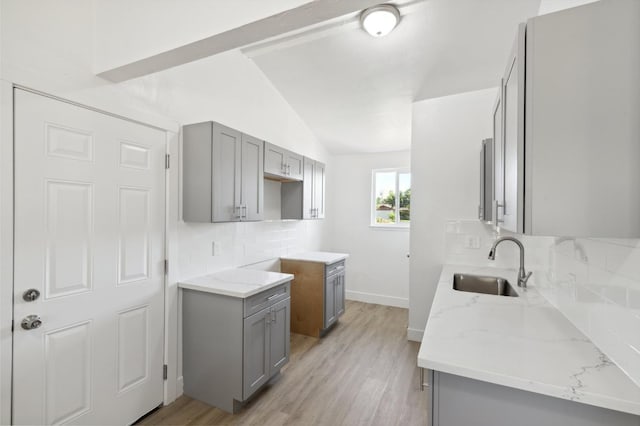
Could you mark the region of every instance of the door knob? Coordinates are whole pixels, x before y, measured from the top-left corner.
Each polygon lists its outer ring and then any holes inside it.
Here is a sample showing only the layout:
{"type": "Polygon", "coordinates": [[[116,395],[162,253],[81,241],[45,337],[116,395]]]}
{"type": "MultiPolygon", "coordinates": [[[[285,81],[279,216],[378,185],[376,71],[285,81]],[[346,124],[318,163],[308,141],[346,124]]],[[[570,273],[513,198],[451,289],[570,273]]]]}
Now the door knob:
{"type": "Polygon", "coordinates": [[[40,292],[36,289],[27,289],[23,294],[23,300],[27,302],[31,302],[36,300],[40,297],[40,292]]]}
{"type": "Polygon", "coordinates": [[[41,318],[37,315],[29,315],[22,320],[21,324],[22,328],[26,330],[30,330],[39,328],[42,324],[42,322],[41,318]]]}

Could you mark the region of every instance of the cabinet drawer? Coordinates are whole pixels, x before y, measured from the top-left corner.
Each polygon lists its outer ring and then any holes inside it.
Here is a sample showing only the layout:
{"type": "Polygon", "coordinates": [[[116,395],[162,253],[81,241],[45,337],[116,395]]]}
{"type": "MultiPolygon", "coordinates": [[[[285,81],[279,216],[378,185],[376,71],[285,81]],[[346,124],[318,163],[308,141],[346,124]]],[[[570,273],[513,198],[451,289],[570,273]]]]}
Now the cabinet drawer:
{"type": "Polygon", "coordinates": [[[290,296],[290,289],[291,281],[285,283],[249,297],[244,302],[244,316],[245,318],[290,296]]]}
{"type": "Polygon", "coordinates": [[[345,263],[343,259],[342,261],[336,262],[332,264],[326,266],[326,276],[328,277],[335,274],[343,271],[345,267],[345,263]]]}

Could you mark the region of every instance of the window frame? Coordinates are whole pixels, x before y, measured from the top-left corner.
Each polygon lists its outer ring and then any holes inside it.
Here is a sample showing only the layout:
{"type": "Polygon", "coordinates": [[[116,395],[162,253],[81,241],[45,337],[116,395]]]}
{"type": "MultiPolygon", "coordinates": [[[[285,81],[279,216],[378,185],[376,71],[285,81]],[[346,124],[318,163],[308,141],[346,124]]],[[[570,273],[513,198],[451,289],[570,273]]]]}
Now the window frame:
{"type": "Polygon", "coordinates": [[[411,218],[408,222],[400,222],[400,205],[399,188],[400,174],[407,174],[411,175],[411,171],[409,167],[395,167],[391,168],[384,168],[372,169],[371,178],[370,211],[370,224],[369,226],[373,228],[406,230],[410,229],[411,218]],[[394,211],[396,219],[396,223],[376,223],[376,175],[379,173],[388,173],[390,172],[396,172],[394,192],[396,194],[395,201],[394,211]]]}

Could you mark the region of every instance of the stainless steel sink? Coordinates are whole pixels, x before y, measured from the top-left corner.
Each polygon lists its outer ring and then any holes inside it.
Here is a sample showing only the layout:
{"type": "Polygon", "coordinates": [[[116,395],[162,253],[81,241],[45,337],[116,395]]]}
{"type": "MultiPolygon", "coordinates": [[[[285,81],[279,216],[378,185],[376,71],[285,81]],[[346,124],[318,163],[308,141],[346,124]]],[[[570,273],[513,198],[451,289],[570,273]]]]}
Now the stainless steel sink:
{"type": "Polygon", "coordinates": [[[518,297],[518,294],[508,281],[505,278],[458,273],[454,274],[453,285],[454,290],[502,296],[518,297]]]}

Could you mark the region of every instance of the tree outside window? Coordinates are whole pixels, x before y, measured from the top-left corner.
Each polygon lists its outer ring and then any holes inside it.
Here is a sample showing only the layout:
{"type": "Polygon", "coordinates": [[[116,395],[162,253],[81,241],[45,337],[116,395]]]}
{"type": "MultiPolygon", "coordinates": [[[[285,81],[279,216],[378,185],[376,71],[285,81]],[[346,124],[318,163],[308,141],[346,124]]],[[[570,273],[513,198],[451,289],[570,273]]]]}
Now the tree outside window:
{"type": "Polygon", "coordinates": [[[405,227],[409,226],[410,220],[411,175],[409,171],[404,169],[386,169],[382,170],[374,170],[372,174],[373,199],[372,202],[372,226],[394,226],[405,227]]]}

